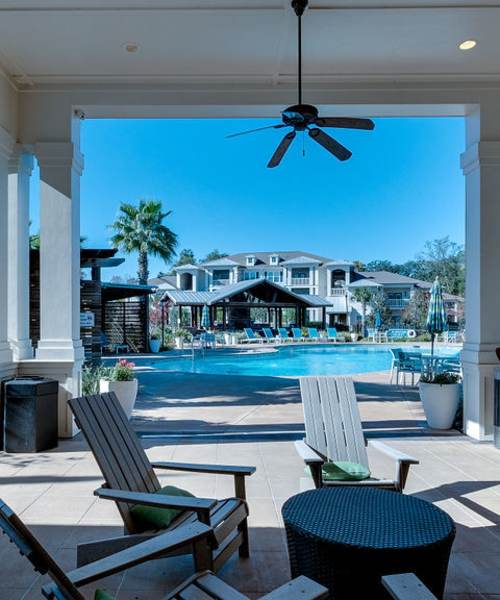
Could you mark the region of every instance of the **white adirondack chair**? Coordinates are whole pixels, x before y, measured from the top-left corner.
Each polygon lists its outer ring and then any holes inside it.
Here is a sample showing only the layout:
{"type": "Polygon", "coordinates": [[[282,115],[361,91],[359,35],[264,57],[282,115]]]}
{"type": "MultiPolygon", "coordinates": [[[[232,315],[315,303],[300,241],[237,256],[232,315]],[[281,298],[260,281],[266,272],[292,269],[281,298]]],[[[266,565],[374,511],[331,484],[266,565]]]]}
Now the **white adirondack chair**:
{"type": "Polygon", "coordinates": [[[338,376],[321,377],[300,377],[300,383],[306,434],[305,439],[295,442],[297,451],[309,468],[316,487],[335,485],[348,485],[373,486],[403,492],[410,465],[419,463],[419,461],[378,441],[370,441],[371,446],[391,457],[396,462],[396,471],[394,480],[373,478],[357,481],[324,481],[322,475],[322,466],[327,461],[348,461],[357,463],[369,468],[367,451],[352,377],[338,376]]]}

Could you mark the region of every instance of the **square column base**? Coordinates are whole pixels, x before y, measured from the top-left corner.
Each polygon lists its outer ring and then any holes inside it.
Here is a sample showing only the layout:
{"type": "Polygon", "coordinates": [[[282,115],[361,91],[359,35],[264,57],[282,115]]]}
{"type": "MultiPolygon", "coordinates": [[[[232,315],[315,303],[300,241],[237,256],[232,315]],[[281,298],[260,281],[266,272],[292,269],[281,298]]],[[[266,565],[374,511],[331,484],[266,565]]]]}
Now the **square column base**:
{"type": "Polygon", "coordinates": [[[14,361],[17,361],[31,359],[33,358],[33,349],[30,338],[23,340],[9,340],[10,347],[12,351],[14,361]]]}
{"type": "Polygon", "coordinates": [[[57,380],[59,382],[58,405],[58,434],[60,438],[71,438],[79,432],[68,404],[68,400],[81,394],[81,373],[83,361],[59,361],[55,360],[45,361],[37,359],[19,361],[18,366],[18,374],[29,376],[41,376],[57,380]]]}
{"type": "Polygon", "coordinates": [[[494,422],[494,384],[495,372],[500,365],[496,359],[493,345],[478,345],[465,343],[462,355],[463,381],[464,407],[463,414],[465,434],[479,441],[489,441],[493,440],[494,422]]]}

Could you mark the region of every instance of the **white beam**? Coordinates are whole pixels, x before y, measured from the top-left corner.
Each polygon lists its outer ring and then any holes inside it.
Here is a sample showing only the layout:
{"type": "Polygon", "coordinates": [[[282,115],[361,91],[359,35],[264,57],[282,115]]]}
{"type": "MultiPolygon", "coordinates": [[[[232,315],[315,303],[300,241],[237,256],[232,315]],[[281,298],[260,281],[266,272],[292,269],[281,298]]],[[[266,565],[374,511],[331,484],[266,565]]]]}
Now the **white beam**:
{"type": "Polygon", "coordinates": [[[13,140],[5,130],[0,127],[0,373],[3,373],[7,366],[12,363],[12,354],[8,340],[8,295],[7,291],[8,269],[8,164],[13,148],[13,140]]]}
{"type": "Polygon", "coordinates": [[[83,167],[83,157],[72,142],[38,142],[35,146],[35,151],[40,167],[40,340],[38,344],[36,355],[38,359],[80,361],[83,357],[79,322],[80,304],[80,177],[83,167]]]}
{"type": "Polygon", "coordinates": [[[29,249],[29,186],[30,178],[33,167],[33,156],[22,151],[21,146],[17,145],[9,162],[8,189],[8,225],[9,229],[8,238],[9,253],[8,258],[8,304],[9,308],[8,337],[15,361],[31,358],[33,353],[30,339],[29,324],[29,284],[30,272],[29,249]]]}

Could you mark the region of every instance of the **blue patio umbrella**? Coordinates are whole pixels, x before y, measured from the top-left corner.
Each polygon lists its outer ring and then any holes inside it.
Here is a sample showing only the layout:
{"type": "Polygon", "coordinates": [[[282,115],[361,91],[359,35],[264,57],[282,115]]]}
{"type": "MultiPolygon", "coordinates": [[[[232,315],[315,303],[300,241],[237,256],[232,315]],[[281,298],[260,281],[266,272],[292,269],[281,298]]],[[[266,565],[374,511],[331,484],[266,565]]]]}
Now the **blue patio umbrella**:
{"type": "Polygon", "coordinates": [[[210,317],[208,305],[203,305],[203,306],[201,318],[201,327],[205,329],[209,329],[210,327],[210,317]]]}
{"type": "Polygon", "coordinates": [[[378,329],[380,328],[382,324],[381,315],[379,311],[378,310],[375,314],[375,328],[378,329]]]}
{"type": "Polygon", "coordinates": [[[426,327],[427,331],[431,334],[431,365],[433,360],[435,335],[443,332],[448,329],[442,291],[438,276],[436,278],[431,288],[426,327]]]}

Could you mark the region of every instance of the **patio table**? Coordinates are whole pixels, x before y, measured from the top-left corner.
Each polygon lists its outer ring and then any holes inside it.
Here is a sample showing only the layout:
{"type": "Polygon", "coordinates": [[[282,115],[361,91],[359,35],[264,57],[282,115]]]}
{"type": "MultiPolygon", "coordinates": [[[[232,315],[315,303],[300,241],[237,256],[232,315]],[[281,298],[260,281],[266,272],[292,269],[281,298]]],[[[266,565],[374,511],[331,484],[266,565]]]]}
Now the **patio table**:
{"type": "Polygon", "coordinates": [[[347,486],[335,488],[323,488],[302,493],[292,497],[283,505],[282,512],[286,530],[292,576],[305,575],[329,588],[331,598],[338,600],[358,598],[390,598],[381,583],[381,575],[414,572],[440,600],[443,595],[450,553],[455,534],[454,523],[444,511],[424,500],[390,491],[358,486],[347,486]]]}

